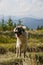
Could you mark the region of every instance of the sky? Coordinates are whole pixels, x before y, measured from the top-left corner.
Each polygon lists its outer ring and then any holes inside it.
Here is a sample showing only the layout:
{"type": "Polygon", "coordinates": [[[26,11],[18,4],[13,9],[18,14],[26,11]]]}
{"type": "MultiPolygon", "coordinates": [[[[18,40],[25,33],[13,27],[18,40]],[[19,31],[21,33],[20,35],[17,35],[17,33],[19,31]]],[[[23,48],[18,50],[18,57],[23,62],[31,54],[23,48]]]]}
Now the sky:
{"type": "Polygon", "coordinates": [[[0,0],[0,15],[7,16],[20,16],[25,17],[23,16],[28,17],[32,17],[39,18],[43,18],[43,0],[0,0]]]}

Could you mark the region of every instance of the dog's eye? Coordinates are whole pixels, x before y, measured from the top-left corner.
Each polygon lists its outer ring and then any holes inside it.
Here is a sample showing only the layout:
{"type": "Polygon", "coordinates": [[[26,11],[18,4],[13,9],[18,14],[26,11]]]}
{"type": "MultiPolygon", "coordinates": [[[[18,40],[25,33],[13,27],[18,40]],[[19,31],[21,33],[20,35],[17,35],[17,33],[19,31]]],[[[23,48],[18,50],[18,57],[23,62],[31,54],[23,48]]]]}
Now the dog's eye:
{"type": "Polygon", "coordinates": [[[16,28],[16,30],[20,31],[20,28],[16,28]]]}
{"type": "Polygon", "coordinates": [[[18,30],[18,28],[15,29],[18,30]]]}

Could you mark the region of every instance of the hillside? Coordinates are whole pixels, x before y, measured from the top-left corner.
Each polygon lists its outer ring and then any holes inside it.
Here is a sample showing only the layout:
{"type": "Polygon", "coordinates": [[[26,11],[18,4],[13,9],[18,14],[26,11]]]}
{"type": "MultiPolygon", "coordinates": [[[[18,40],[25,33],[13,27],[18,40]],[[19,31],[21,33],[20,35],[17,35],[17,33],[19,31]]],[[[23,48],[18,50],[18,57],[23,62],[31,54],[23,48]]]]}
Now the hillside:
{"type": "Polygon", "coordinates": [[[43,27],[43,19],[38,19],[25,17],[25,18],[20,19],[24,22],[22,23],[27,26],[31,29],[36,29],[37,27],[42,25],[43,27]]]}

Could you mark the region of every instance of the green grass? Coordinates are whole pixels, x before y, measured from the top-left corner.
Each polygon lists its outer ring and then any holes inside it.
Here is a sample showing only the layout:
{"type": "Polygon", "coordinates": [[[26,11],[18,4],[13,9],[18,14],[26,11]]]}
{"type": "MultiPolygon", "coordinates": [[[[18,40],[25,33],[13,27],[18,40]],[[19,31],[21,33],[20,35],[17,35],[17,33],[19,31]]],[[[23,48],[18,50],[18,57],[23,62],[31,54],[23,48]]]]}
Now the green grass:
{"type": "MultiPolygon", "coordinates": [[[[1,57],[0,62],[4,63],[2,64],[5,65],[14,65],[11,63],[15,62],[15,59],[18,63],[21,59],[24,63],[23,59],[24,58],[20,58],[18,59],[15,54],[15,49],[16,43],[16,39],[13,35],[12,37],[10,33],[10,35],[6,34],[2,34],[2,36],[0,33],[0,59],[1,57]]],[[[30,31],[29,29],[29,34],[28,43],[28,47],[29,49],[34,48],[37,50],[39,48],[40,51],[40,47],[43,48],[43,30],[40,31],[39,29],[38,31],[36,30],[30,31]]],[[[28,52],[26,53],[29,57],[26,61],[28,61],[31,62],[31,59],[33,61],[34,58],[34,61],[37,57],[37,59],[41,61],[38,63],[41,63],[37,65],[41,65],[42,65],[43,56],[43,52],[39,51],[41,52],[36,52],[32,51],[34,52],[28,52]],[[29,60],[30,57],[30,61],[29,60]],[[42,60],[40,60],[40,59],[41,59],[42,60]]],[[[32,65],[36,65],[38,64],[36,63],[37,61],[34,62],[35,64],[33,64],[33,62],[32,63],[32,65]]],[[[29,64],[30,65],[29,62],[27,65],[29,64]]],[[[24,64],[24,65],[25,65],[26,64],[24,64]]]]}
{"type": "Polygon", "coordinates": [[[5,44],[1,43],[0,46],[0,54],[4,54],[8,52],[13,52],[13,54],[16,50],[15,49],[15,43],[9,44],[10,43],[5,44]]]}
{"type": "Polygon", "coordinates": [[[16,39],[14,38],[9,37],[11,36],[4,35],[0,35],[0,43],[12,43],[16,42],[16,39]]]}

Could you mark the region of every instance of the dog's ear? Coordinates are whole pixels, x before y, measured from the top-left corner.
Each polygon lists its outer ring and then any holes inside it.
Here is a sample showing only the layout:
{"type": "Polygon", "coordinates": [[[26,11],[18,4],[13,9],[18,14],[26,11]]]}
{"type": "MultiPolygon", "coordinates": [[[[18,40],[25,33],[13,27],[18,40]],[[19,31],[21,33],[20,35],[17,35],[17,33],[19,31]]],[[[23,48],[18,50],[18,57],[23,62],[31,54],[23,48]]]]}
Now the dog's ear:
{"type": "Polygon", "coordinates": [[[26,29],[26,26],[22,26],[23,29],[26,29]]]}

